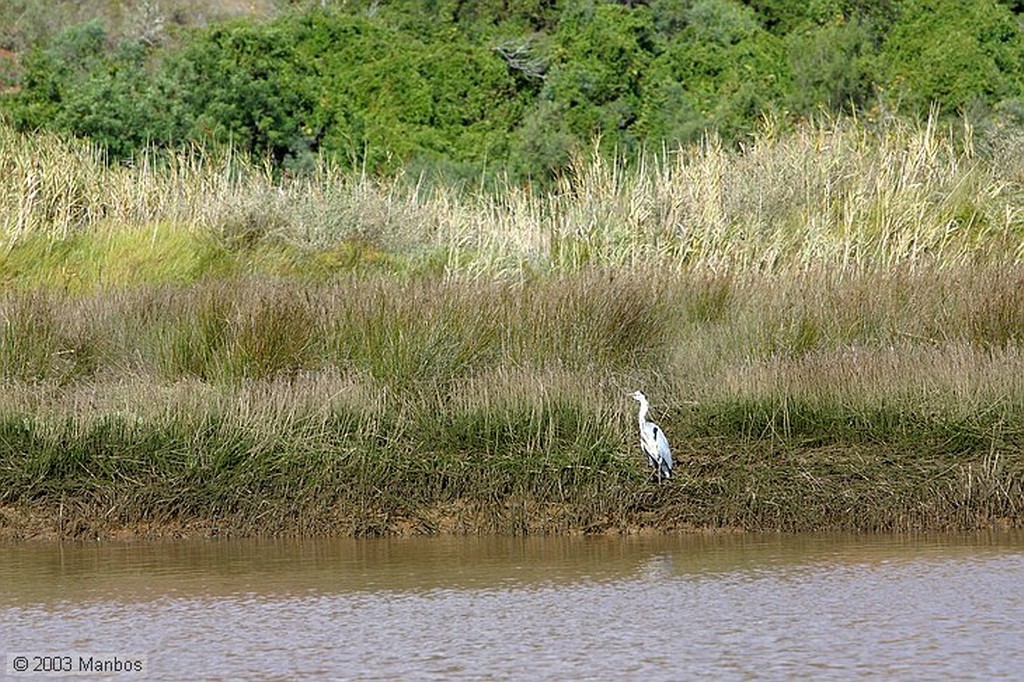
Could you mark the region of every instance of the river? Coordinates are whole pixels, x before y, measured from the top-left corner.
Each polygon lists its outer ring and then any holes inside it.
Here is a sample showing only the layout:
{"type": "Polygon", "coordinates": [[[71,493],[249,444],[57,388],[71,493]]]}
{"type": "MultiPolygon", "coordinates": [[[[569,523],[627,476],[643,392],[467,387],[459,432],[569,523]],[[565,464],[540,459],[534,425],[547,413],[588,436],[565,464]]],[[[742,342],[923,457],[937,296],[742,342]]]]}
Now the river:
{"type": "Polygon", "coordinates": [[[41,670],[70,670],[73,679],[103,663],[110,679],[188,680],[281,679],[763,680],[938,679],[1019,680],[1024,673],[1024,533],[1010,531],[949,535],[715,535],[616,537],[225,540],[0,545],[0,655],[11,679],[44,679],[41,670]]]}

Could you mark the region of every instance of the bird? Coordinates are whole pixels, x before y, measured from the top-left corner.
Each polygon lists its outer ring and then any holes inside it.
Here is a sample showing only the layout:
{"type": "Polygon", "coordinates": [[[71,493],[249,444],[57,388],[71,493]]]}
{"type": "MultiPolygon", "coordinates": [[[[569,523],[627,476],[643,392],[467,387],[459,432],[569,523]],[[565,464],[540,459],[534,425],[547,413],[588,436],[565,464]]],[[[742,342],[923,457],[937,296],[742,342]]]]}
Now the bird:
{"type": "Polygon", "coordinates": [[[642,449],[647,456],[650,464],[655,467],[659,484],[664,479],[671,478],[673,463],[672,455],[668,441],[662,429],[656,423],[645,420],[650,406],[644,393],[638,390],[629,395],[640,403],[638,418],[640,431],[640,444],[642,449]]]}

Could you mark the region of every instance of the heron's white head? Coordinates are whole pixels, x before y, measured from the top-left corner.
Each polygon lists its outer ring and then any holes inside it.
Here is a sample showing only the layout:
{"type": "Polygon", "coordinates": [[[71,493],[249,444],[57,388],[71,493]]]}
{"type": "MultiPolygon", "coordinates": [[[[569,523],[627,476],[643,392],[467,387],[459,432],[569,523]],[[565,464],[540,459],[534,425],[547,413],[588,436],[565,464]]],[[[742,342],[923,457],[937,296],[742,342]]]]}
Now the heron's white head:
{"type": "Polygon", "coordinates": [[[647,401],[645,394],[638,390],[633,393],[629,396],[642,403],[646,403],[647,401]]]}

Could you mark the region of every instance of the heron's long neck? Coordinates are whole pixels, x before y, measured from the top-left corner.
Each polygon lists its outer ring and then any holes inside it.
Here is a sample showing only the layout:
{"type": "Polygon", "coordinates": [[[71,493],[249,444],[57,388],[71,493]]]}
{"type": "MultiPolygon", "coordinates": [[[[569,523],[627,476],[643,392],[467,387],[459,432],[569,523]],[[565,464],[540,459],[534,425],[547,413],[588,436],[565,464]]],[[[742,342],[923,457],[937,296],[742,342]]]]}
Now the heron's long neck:
{"type": "Polygon", "coordinates": [[[640,401],[640,406],[639,410],[638,419],[641,425],[645,422],[645,419],[648,412],[649,406],[646,401],[640,401]]]}

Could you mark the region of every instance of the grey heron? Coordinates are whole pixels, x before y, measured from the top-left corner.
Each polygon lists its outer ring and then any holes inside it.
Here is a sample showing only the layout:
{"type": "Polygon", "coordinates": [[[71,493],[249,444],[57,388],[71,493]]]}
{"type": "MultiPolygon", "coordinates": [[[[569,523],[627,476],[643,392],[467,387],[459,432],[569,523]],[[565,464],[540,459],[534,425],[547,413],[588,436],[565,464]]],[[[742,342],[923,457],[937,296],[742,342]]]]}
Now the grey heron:
{"type": "Polygon", "coordinates": [[[664,479],[670,479],[673,467],[673,462],[670,448],[666,437],[662,429],[656,424],[646,420],[649,406],[646,396],[639,390],[630,395],[640,403],[638,418],[640,431],[640,444],[651,465],[655,467],[659,483],[664,479]]]}

